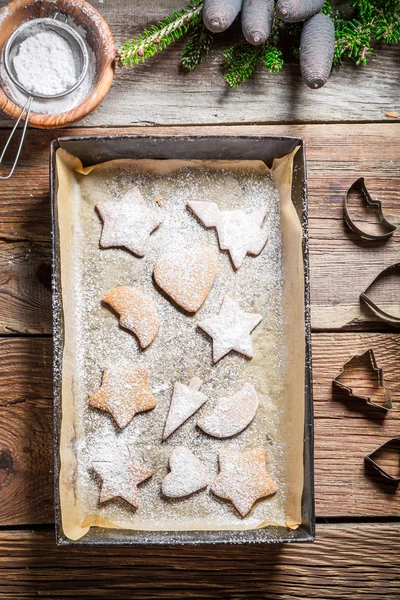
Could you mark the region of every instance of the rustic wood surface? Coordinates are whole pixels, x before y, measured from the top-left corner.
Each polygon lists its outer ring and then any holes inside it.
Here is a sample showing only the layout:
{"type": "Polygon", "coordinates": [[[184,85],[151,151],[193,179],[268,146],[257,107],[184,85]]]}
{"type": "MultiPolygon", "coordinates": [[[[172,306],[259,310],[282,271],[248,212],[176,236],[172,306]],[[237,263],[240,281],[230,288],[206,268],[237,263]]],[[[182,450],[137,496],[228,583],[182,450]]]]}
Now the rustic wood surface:
{"type": "MultiPolygon", "coordinates": [[[[134,70],[118,70],[110,93],[95,112],[73,129],[56,131],[29,131],[19,166],[11,182],[0,182],[0,598],[7,600],[33,598],[186,598],[345,599],[400,599],[399,539],[400,490],[364,465],[363,456],[390,437],[400,434],[400,338],[395,329],[380,322],[359,304],[359,295],[382,268],[400,260],[399,231],[385,244],[361,242],[342,225],[343,193],[358,176],[365,175],[371,194],[383,200],[385,214],[392,223],[400,225],[400,122],[383,123],[386,111],[400,111],[400,54],[397,48],[387,48],[365,68],[346,67],[334,73],[327,86],[315,94],[301,84],[297,65],[289,65],[277,76],[260,69],[253,80],[238,90],[228,90],[220,74],[220,50],[239,38],[234,31],[219,37],[209,60],[190,76],[177,73],[181,42],[134,70]],[[317,541],[311,545],[183,548],[56,548],[53,526],[51,290],[50,285],[50,215],[48,193],[48,143],[59,135],[150,131],[130,126],[159,125],[151,133],[188,133],[184,125],[206,124],[207,128],[190,127],[190,132],[298,135],[306,140],[309,190],[312,311],[314,369],[317,541]],[[339,391],[332,392],[332,380],[349,357],[372,347],[385,373],[385,381],[393,393],[394,408],[384,419],[375,410],[339,391]]],[[[157,1],[93,0],[93,4],[104,14],[118,44],[182,4],[174,0],[157,1]]],[[[390,280],[379,291],[380,300],[387,310],[398,311],[398,281],[390,280]]],[[[353,205],[354,214],[369,228],[374,217],[353,205]]],[[[11,123],[0,117],[0,148],[7,137],[11,123]]]]}
{"type": "MultiPolygon", "coordinates": [[[[242,41],[239,24],[231,30],[218,36],[210,56],[196,71],[190,74],[180,73],[178,68],[180,55],[186,40],[181,40],[143,64],[135,67],[118,69],[111,90],[98,109],[82,121],[85,126],[108,126],[224,123],[228,124],[292,122],[384,121],[386,111],[400,111],[400,54],[397,47],[387,47],[374,58],[370,59],[366,67],[355,67],[351,63],[334,72],[326,86],[316,92],[311,91],[302,83],[298,64],[286,65],[280,73],[274,74],[261,67],[249,82],[235,90],[229,89],[223,79],[221,50],[242,41]]],[[[185,5],[185,0],[158,0],[154,3],[143,0],[93,0],[92,4],[104,15],[118,45],[140,32],[146,27],[185,5]]],[[[6,4],[8,0],[0,0],[0,7],[6,4]]],[[[0,125],[7,123],[3,118],[0,125]]]]}
{"type": "Polygon", "coordinates": [[[54,548],[53,531],[9,531],[0,534],[0,596],[9,600],[41,597],[55,600],[67,598],[84,599],[116,598],[125,599],[138,598],[159,599],[176,598],[279,599],[362,600],[394,599],[400,597],[400,564],[398,558],[398,541],[400,534],[400,523],[389,525],[319,525],[315,545],[295,545],[264,547],[252,546],[246,547],[234,546],[143,548],[138,551],[134,548],[54,548]]]}

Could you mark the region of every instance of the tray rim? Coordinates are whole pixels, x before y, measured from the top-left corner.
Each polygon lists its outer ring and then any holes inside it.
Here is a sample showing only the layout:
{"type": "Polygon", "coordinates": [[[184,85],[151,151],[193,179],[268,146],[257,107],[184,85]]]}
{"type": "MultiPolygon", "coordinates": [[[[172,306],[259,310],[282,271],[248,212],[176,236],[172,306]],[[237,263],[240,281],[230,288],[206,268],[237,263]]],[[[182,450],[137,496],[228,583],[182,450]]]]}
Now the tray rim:
{"type": "Polygon", "coordinates": [[[308,202],[307,191],[306,146],[303,139],[296,136],[226,133],[222,132],[217,134],[187,133],[146,133],[63,136],[52,141],[50,145],[50,167],[49,171],[50,185],[52,272],[53,346],[53,383],[54,405],[53,419],[55,450],[54,455],[54,501],[56,536],[56,543],[60,546],[113,546],[169,545],[252,544],[263,545],[300,542],[311,542],[315,540],[314,450],[314,436],[310,299],[309,270],[308,202]],[[130,141],[138,139],[155,140],[187,140],[238,139],[249,142],[260,141],[279,141],[301,147],[299,152],[303,191],[301,200],[302,204],[303,255],[305,288],[304,294],[305,308],[305,335],[306,349],[305,374],[304,471],[308,473],[304,480],[302,504],[302,512],[308,509],[309,521],[307,525],[303,524],[296,530],[289,530],[283,527],[268,527],[260,529],[243,531],[222,530],[214,531],[148,531],[118,530],[120,536],[125,533],[127,539],[111,539],[113,529],[93,528],[82,538],[74,541],[66,537],[62,530],[59,494],[59,478],[60,458],[58,454],[61,417],[61,366],[63,347],[62,301],[58,255],[58,237],[56,195],[56,153],[64,144],[82,142],[126,140],[130,141]],[[306,507],[304,496],[306,488],[309,502],[306,507]],[[276,532],[272,538],[267,535],[272,531],[276,532]]]}

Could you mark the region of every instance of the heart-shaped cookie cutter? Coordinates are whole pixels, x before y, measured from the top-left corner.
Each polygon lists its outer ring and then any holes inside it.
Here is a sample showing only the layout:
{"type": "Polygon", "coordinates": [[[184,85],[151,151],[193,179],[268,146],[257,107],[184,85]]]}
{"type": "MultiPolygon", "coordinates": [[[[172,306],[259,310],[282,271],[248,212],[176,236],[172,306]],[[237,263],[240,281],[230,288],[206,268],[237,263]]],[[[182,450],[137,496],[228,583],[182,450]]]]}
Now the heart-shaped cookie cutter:
{"type": "Polygon", "coordinates": [[[382,309],[372,300],[368,294],[371,289],[375,284],[379,280],[389,275],[396,274],[400,274],[400,263],[396,263],[381,271],[370,284],[366,289],[360,296],[360,300],[364,302],[378,317],[384,320],[393,325],[400,327],[400,317],[391,314],[387,312],[382,309]]]}
{"type": "Polygon", "coordinates": [[[382,476],[394,482],[400,482],[400,475],[393,475],[375,461],[373,457],[380,450],[385,447],[395,443],[396,447],[396,450],[399,455],[400,460],[400,436],[396,436],[388,440],[376,448],[371,452],[364,456],[365,461],[372,465],[382,476]]]}
{"type": "Polygon", "coordinates": [[[370,195],[366,186],[364,177],[360,177],[352,184],[345,194],[344,203],[344,219],[349,228],[363,239],[368,240],[385,240],[392,236],[397,229],[397,227],[390,223],[384,216],[382,208],[382,202],[377,199],[373,199],[370,195]],[[374,234],[364,231],[357,226],[350,216],[348,208],[348,197],[350,193],[356,191],[361,192],[364,202],[367,207],[374,207],[378,208],[378,218],[380,223],[385,230],[385,233],[378,234],[374,234]]]}
{"type": "Polygon", "coordinates": [[[354,355],[348,360],[344,364],[339,374],[332,381],[333,385],[347,391],[351,397],[363,400],[368,404],[376,408],[386,412],[392,409],[392,402],[390,389],[384,385],[384,374],[382,368],[378,367],[374,353],[372,349],[369,349],[361,354],[354,355]],[[341,375],[345,372],[346,368],[353,360],[362,358],[367,355],[368,356],[370,369],[376,373],[378,388],[383,389],[385,394],[385,400],[383,404],[380,404],[372,400],[371,396],[363,395],[354,392],[352,387],[341,382],[340,379],[341,375]]]}

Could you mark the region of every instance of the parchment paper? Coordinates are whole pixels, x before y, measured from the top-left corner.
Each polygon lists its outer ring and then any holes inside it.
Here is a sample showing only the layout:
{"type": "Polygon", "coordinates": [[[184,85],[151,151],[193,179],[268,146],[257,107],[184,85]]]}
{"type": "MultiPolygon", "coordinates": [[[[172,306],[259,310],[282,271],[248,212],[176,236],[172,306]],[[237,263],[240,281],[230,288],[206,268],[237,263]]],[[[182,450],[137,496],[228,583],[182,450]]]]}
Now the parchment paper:
{"type": "Polygon", "coordinates": [[[295,528],[301,523],[301,501],[303,484],[304,383],[305,355],[304,306],[304,280],[302,254],[302,228],[291,200],[293,154],[275,161],[271,171],[262,161],[235,161],[117,160],[84,169],[78,159],[59,148],[57,152],[57,199],[64,336],[62,367],[62,406],[59,489],[63,531],[70,540],[78,540],[94,525],[117,529],[150,530],[242,530],[277,525],[295,528]],[[219,249],[215,229],[208,230],[185,208],[188,200],[216,201],[221,208],[242,208],[249,210],[264,204],[268,207],[266,222],[269,233],[267,245],[258,257],[247,257],[238,271],[234,271],[227,253],[219,251],[219,268],[215,283],[202,308],[193,316],[182,314],[154,285],[151,273],[163,250],[207,243],[219,249]],[[163,498],[160,490],[162,479],[168,473],[168,456],[175,445],[186,445],[203,461],[212,479],[218,471],[218,451],[224,447],[243,449],[262,446],[267,450],[269,471],[279,484],[279,493],[257,502],[246,519],[241,518],[232,505],[217,498],[207,490],[180,501],[163,498]],[[236,392],[247,380],[255,385],[261,402],[256,417],[244,432],[232,439],[218,440],[208,437],[196,428],[196,415],[162,444],[161,437],[175,380],[187,384],[194,375],[204,380],[202,391],[211,398],[198,412],[209,410],[220,396],[236,392]],[[150,251],[141,259],[122,249],[99,249],[101,222],[94,207],[101,200],[119,200],[136,183],[147,202],[162,201],[166,216],[164,224],[151,236],[150,251]],[[134,366],[144,361],[150,369],[149,385],[157,399],[156,409],[137,415],[123,431],[119,431],[108,414],[89,408],[87,396],[99,387],[103,368],[113,365],[134,366]],[[224,293],[236,299],[244,310],[261,313],[264,321],[252,334],[254,357],[251,361],[232,352],[213,367],[211,358],[211,341],[195,326],[199,320],[218,311],[224,293]],[[119,327],[117,316],[100,302],[104,292],[118,285],[138,285],[155,300],[161,317],[159,335],[147,351],[140,350],[135,336],[119,327]],[[127,446],[138,462],[154,470],[155,476],[138,487],[142,506],[136,511],[121,499],[99,505],[99,483],[90,467],[93,461],[110,459],[127,446]]]}

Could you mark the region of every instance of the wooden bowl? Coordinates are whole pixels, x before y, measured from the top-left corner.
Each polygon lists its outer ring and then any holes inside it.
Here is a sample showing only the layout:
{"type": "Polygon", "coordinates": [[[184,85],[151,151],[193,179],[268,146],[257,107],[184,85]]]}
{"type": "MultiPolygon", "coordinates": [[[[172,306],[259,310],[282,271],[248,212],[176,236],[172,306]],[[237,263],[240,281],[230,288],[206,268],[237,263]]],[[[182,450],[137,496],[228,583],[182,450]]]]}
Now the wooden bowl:
{"type": "MultiPolygon", "coordinates": [[[[11,33],[24,22],[43,17],[54,17],[57,12],[59,20],[66,20],[70,24],[77,27],[84,35],[92,61],[86,78],[79,88],[63,99],[44,101],[33,101],[29,124],[34,127],[43,129],[63,127],[83,118],[98,106],[110,88],[114,75],[116,51],[114,41],[108,25],[100,13],[91,5],[83,0],[13,0],[0,11],[0,52],[2,56],[4,46],[11,33]]],[[[0,109],[10,118],[17,119],[27,98],[9,79],[3,63],[0,67],[0,109]]]]}

